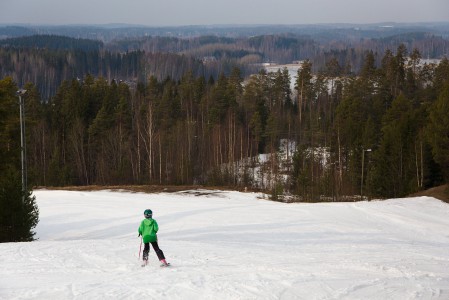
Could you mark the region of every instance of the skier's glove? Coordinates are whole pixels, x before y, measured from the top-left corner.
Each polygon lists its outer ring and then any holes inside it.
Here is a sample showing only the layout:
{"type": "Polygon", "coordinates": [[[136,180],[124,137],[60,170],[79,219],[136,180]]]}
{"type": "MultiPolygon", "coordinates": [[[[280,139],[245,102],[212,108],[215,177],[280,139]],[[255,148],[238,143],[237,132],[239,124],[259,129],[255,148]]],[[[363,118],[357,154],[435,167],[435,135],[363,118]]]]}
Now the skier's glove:
{"type": "Polygon", "coordinates": [[[139,233],[138,237],[140,237],[142,235],[139,233]]]}

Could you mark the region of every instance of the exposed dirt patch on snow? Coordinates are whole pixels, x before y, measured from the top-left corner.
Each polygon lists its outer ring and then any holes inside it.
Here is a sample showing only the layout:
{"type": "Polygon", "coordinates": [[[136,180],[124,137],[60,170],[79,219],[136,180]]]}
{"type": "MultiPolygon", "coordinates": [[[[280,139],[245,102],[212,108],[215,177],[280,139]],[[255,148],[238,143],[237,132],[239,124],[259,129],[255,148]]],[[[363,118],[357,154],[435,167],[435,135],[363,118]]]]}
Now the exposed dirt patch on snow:
{"type": "Polygon", "coordinates": [[[448,184],[436,187],[423,191],[410,195],[414,197],[419,196],[424,196],[433,197],[443,201],[449,203],[449,187],[448,184]]]}

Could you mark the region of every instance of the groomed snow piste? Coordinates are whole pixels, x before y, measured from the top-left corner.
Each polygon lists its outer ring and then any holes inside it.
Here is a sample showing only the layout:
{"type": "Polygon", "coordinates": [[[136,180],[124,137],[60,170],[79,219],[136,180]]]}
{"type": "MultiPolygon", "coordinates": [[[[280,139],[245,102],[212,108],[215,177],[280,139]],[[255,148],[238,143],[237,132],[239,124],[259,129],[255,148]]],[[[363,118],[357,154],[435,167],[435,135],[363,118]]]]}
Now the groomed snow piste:
{"type": "Polygon", "coordinates": [[[285,204],[259,199],[259,194],[215,191],[190,191],[175,193],[147,194],[109,191],[87,192],[37,190],[35,194],[40,211],[40,222],[36,229],[38,241],[30,243],[12,243],[0,244],[0,299],[341,299],[449,299],[449,205],[433,198],[424,197],[353,203],[285,204]],[[159,244],[172,266],[168,268],[160,268],[155,253],[151,250],[149,266],[142,268],[138,260],[140,241],[137,230],[145,208],[153,209],[153,216],[159,223],[159,244]]]}

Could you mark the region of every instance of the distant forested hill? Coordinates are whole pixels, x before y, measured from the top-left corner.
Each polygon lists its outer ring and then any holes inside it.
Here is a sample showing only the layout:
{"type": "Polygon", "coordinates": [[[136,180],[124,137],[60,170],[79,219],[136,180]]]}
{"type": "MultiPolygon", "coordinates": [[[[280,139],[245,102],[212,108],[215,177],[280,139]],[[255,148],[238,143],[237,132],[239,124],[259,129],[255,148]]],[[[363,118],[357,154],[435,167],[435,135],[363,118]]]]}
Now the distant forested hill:
{"type": "Polygon", "coordinates": [[[4,39],[5,40],[0,40],[0,46],[7,46],[17,48],[38,48],[43,49],[66,50],[74,50],[93,51],[101,49],[103,46],[103,42],[95,40],[72,38],[63,36],[47,35],[35,35],[31,36],[28,36],[4,39]]]}
{"type": "MultiPolygon", "coordinates": [[[[345,70],[345,74],[356,74],[360,72],[365,55],[372,50],[378,68],[386,51],[393,51],[402,44],[411,51],[416,48],[424,58],[441,58],[449,54],[449,40],[444,37],[445,27],[441,25],[438,30],[430,27],[385,27],[377,26],[360,27],[323,25],[307,27],[270,26],[253,28],[255,32],[267,32],[267,34],[248,36],[222,36],[227,29],[192,27],[180,29],[180,36],[169,35],[153,28],[149,32],[161,35],[143,35],[145,28],[128,28],[128,36],[116,39],[102,39],[97,34],[117,30],[122,33],[126,31],[126,27],[113,28],[79,27],[65,27],[57,29],[71,35],[86,36],[88,28],[96,40],[53,35],[57,28],[32,28],[34,31],[47,34],[24,36],[0,40],[0,77],[10,76],[20,85],[30,82],[34,83],[45,99],[52,96],[62,81],[74,78],[84,78],[87,74],[103,77],[110,81],[116,79],[135,83],[144,81],[151,75],[162,81],[168,77],[178,81],[185,73],[190,72],[195,76],[213,77],[216,81],[220,74],[229,75],[234,67],[239,68],[245,78],[259,71],[262,63],[267,62],[282,64],[308,59],[313,63],[313,72],[322,72],[326,70],[330,61],[336,60],[345,70]],[[187,30],[197,32],[196,36],[186,35],[187,30]],[[200,35],[218,30],[216,34],[200,35]],[[439,31],[444,35],[436,35],[439,31]],[[139,31],[142,35],[136,36],[139,31]]],[[[0,28],[0,36],[11,34],[27,34],[26,28],[16,27],[0,28]]],[[[252,28],[244,27],[239,32],[249,33],[252,28]]]]}
{"type": "Polygon", "coordinates": [[[102,50],[103,42],[94,40],[82,39],[51,35],[31,35],[0,40],[0,77],[11,76],[21,86],[28,82],[34,82],[44,99],[48,99],[56,92],[56,88],[64,80],[80,77],[90,74],[98,76],[114,76],[125,78],[136,76],[136,72],[126,72],[132,69],[137,70],[137,60],[138,54],[126,55],[112,54],[102,50]],[[127,70],[122,72],[118,70],[123,68],[127,70]]]}
{"type": "Polygon", "coordinates": [[[226,25],[204,26],[199,25],[191,26],[176,26],[158,27],[140,26],[125,24],[53,26],[37,25],[0,25],[0,38],[17,37],[26,35],[43,34],[102,40],[106,43],[115,40],[131,39],[146,36],[154,36],[184,38],[189,38],[203,36],[212,36],[232,38],[246,38],[254,36],[287,34],[311,36],[321,43],[337,39],[344,40],[376,39],[413,32],[427,32],[434,35],[449,37],[449,23],[390,23],[364,24],[318,24],[308,25],[304,24],[290,25],[226,25]]]}

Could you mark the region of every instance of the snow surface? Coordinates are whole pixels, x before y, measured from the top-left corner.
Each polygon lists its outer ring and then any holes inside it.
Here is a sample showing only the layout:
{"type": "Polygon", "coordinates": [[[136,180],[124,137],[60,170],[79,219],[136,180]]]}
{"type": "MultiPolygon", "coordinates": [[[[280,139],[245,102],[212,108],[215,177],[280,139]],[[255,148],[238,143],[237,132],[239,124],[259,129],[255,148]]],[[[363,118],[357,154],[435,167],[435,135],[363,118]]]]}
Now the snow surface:
{"type": "Polygon", "coordinates": [[[449,205],[432,198],[424,197],[353,203],[285,204],[259,199],[260,194],[216,191],[190,191],[175,193],[149,194],[105,191],[85,192],[40,190],[35,192],[40,211],[40,222],[36,229],[39,241],[30,243],[12,243],[0,244],[0,299],[7,299],[449,299],[449,205]],[[151,250],[149,266],[142,268],[138,259],[140,240],[136,234],[145,208],[151,208],[160,226],[159,243],[172,267],[160,268],[155,253],[151,250]]]}

